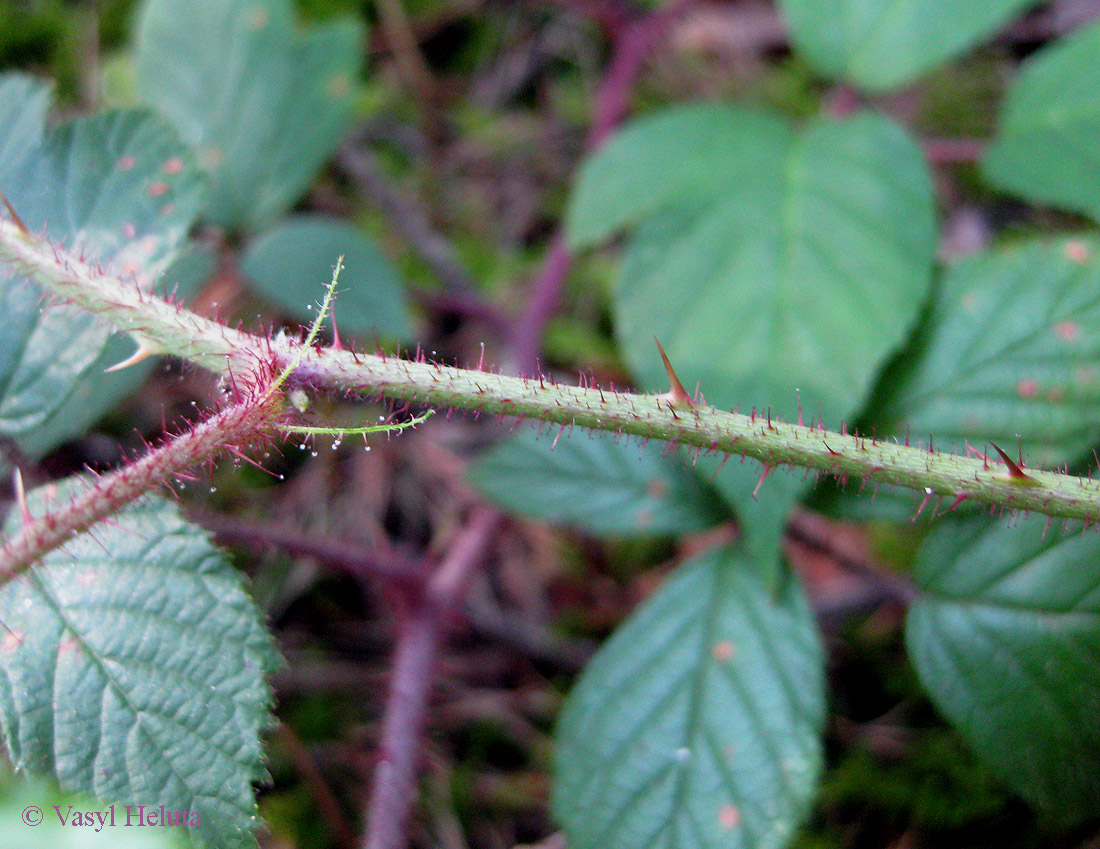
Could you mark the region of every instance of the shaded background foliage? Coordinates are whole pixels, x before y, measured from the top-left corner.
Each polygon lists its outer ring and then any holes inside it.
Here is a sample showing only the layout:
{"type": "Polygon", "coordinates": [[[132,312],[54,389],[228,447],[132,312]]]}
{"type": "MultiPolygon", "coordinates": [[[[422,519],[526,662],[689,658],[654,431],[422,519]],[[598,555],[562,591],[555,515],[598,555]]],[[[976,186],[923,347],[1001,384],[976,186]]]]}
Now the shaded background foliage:
{"type": "MultiPolygon", "coordinates": [[[[323,279],[324,258],[279,251],[297,231],[341,219],[337,242],[359,237],[357,264],[385,280],[380,301],[341,300],[336,311],[344,332],[369,347],[413,340],[439,358],[530,367],[528,324],[567,195],[588,137],[595,92],[635,7],[625,3],[317,2],[298,4],[303,21],[328,27],[335,44],[366,44],[365,73],[338,92],[351,135],[333,118],[339,151],[315,178],[309,161],[283,192],[247,207],[248,191],[232,191],[198,230],[214,277],[197,296],[197,308],[256,327],[309,320],[293,281],[323,279]],[[278,208],[294,203],[294,215],[266,232],[278,208]],[[350,13],[364,28],[327,23],[350,13]]],[[[274,678],[280,723],[269,744],[271,782],[259,800],[276,846],[352,845],[375,756],[392,637],[404,612],[375,563],[412,571],[448,550],[461,517],[475,500],[463,471],[469,458],[495,436],[493,424],[454,419],[388,445],[294,445],[263,460],[284,484],[250,467],[221,469],[179,494],[191,515],[221,536],[249,575],[288,664],[274,678]]],[[[918,22],[939,51],[903,51],[855,23],[844,33],[797,11],[815,5],[789,0],[790,37],[776,8],[766,3],[686,4],[636,78],[628,103],[635,113],[695,99],[735,100],[743,110],[775,109],[768,131],[777,141],[760,160],[731,161],[731,183],[757,200],[762,234],[779,225],[767,208],[780,179],[774,157],[796,144],[822,101],[843,113],[854,91],[821,81],[820,66],[863,88],[886,91],[876,105],[922,140],[939,203],[939,256],[951,259],[985,247],[1002,234],[1031,235],[1087,226],[1071,213],[1031,207],[991,191],[987,179],[1071,211],[1095,215],[1086,180],[1026,182],[1043,155],[1007,143],[1029,132],[1058,97],[1092,96],[1039,64],[1037,87],[1009,97],[997,142],[985,153],[1007,83],[1030,54],[1100,15],[1088,2],[1045,2],[958,59],[952,53],[953,14],[918,22]],[[842,38],[862,39],[849,64],[831,66],[842,38]],[[874,73],[884,53],[895,62],[896,77],[874,73]]],[[[678,516],[668,503],[714,505],[700,481],[651,451],[653,502],[622,510],[612,499],[605,518],[570,515],[568,500],[537,518],[586,527],[587,532],[511,519],[493,530],[486,573],[475,584],[440,669],[428,717],[426,768],[412,834],[412,845],[507,846],[556,840],[548,808],[553,728],[564,696],[595,647],[680,562],[707,544],[706,536],[631,538],[629,528],[695,532],[700,511],[678,516]]],[[[826,639],[831,706],[826,739],[827,767],[813,818],[795,838],[794,846],[1088,846],[1097,841],[1096,822],[1066,826],[1034,813],[984,766],[934,711],[912,673],[902,645],[908,574],[920,528],[839,525],[800,513],[786,533],[785,549],[805,580],[826,639]]],[[[0,67],[35,71],[58,80],[59,112],[171,93],[143,90],[130,53],[136,3],[16,3],[0,6],[0,67]]],[[[638,301],[612,299],[614,253],[594,250],[578,258],[537,353],[543,368],[613,386],[658,379],[647,336],[629,331],[631,306],[642,308],[654,255],[632,235],[624,259],[638,301]]],[[[217,397],[207,379],[167,362],[85,435],[63,444],[6,443],[6,458],[38,481],[92,465],[108,468],[164,427],[217,397]]],[[[1093,273],[1053,246],[1038,260],[1034,248],[990,272],[980,261],[959,264],[939,285],[944,293],[922,333],[956,340],[970,326],[957,306],[974,287],[989,289],[1041,262],[1054,293],[1093,273]]],[[[973,430],[947,390],[928,380],[945,369],[902,357],[881,381],[876,417],[962,437],[973,430]]],[[[569,220],[572,245],[593,244],[642,216],[629,204],[629,167],[614,160],[629,135],[597,162],[624,179],[625,212],[616,221],[606,178],[586,224],[583,180],[569,220]]],[[[732,394],[711,399],[726,406],[762,386],[766,398],[783,379],[766,374],[732,386],[721,379],[729,363],[717,363],[672,329],[660,331],[683,374],[732,394]]],[[[1095,441],[1095,428],[1064,415],[1035,429],[1058,437],[1022,441],[1031,458],[1052,462],[1072,461],[1095,441]]],[[[276,158],[225,120],[195,129],[194,144],[214,137],[261,172],[276,158]]],[[[488,483],[516,484],[525,464],[502,448],[479,468],[488,483]]],[[[574,482],[590,445],[575,433],[550,458],[574,482]]],[[[687,227],[674,210],[649,225],[650,244],[673,246],[687,227]]],[[[827,417],[852,416],[874,371],[866,369],[827,417]]],[[[1021,12],[1026,2],[973,4],[973,14],[1021,12]]],[[[682,176],[690,193],[715,189],[712,172],[682,176]]],[[[703,580],[701,568],[671,586],[673,601],[697,598],[684,583],[703,580]]],[[[933,250],[931,221],[912,220],[913,241],[933,250]]],[[[892,138],[868,117],[868,148],[881,150],[892,138]]],[[[319,401],[330,418],[357,414],[342,398],[319,401]]],[[[924,601],[911,632],[943,612],[924,601]]],[[[885,177],[919,186],[923,177],[884,168],[885,177]]],[[[315,129],[316,108],[285,120],[315,129]]],[[[934,568],[918,561],[916,580],[935,585],[934,568]]],[[[299,106],[301,73],[282,80],[299,106]]],[[[1070,37],[1072,49],[1095,36],[1095,27],[1070,37]]],[[[1011,291],[989,310],[1013,308],[1011,291]]],[[[742,483],[715,483],[744,498],[742,483]]]]}

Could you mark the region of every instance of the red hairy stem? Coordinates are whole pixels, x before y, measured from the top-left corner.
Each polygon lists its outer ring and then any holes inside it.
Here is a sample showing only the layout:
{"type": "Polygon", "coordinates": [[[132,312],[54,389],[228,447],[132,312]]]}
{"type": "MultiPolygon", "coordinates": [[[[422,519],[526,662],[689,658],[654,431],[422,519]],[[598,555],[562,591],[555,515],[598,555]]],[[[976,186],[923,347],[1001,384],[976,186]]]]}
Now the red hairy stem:
{"type": "Polygon", "coordinates": [[[256,439],[265,427],[274,423],[280,415],[280,402],[266,395],[229,406],[187,431],[173,438],[121,469],[90,482],[86,490],[65,503],[37,518],[30,517],[19,532],[6,540],[0,550],[0,584],[13,578],[45,554],[154,489],[165,485],[195,466],[212,459],[224,449],[246,445],[256,439]]]}

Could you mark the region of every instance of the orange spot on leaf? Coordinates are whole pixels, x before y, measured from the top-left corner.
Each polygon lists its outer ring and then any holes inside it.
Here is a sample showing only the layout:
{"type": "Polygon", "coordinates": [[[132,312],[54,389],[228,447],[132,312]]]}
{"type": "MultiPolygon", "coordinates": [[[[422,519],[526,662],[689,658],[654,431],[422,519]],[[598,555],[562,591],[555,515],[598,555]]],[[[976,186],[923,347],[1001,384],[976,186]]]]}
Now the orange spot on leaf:
{"type": "Polygon", "coordinates": [[[734,647],[731,641],[723,640],[716,643],[712,650],[712,656],[717,661],[724,662],[730,660],[734,653],[734,647]]]}
{"type": "Polygon", "coordinates": [[[738,808],[733,805],[724,805],[719,811],[718,818],[721,825],[727,829],[732,829],[737,827],[741,821],[741,816],[738,808]]]}
{"type": "Polygon", "coordinates": [[[666,482],[660,478],[653,478],[646,484],[646,493],[648,497],[658,498],[662,497],[667,493],[668,487],[666,482]]]}
{"type": "Polygon", "coordinates": [[[1057,336],[1061,339],[1067,341],[1072,341],[1076,340],[1079,334],[1079,327],[1075,322],[1069,321],[1065,321],[1056,325],[1054,329],[1057,336]]]}
{"type": "Polygon", "coordinates": [[[1089,261],[1091,254],[1089,247],[1084,242],[1077,240],[1067,241],[1064,247],[1064,255],[1072,262],[1079,264],[1083,264],[1089,261]]]}
{"type": "Polygon", "coordinates": [[[1038,391],[1038,387],[1036,381],[1032,379],[1021,379],[1017,384],[1016,390],[1019,397],[1027,399],[1035,397],[1038,391]]]}

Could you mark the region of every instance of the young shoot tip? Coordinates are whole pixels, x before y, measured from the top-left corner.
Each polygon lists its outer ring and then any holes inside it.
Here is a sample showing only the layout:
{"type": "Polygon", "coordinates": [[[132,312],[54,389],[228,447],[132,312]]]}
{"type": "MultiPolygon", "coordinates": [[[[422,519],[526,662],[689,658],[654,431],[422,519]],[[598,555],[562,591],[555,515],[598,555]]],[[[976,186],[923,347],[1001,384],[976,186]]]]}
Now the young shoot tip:
{"type": "Polygon", "coordinates": [[[322,435],[335,437],[339,440],[346,436],[357,435],[365,435],[375,433],[390,433],[403,431],[407,429],[414,428],[428,419],[434,414],[436,410],[429,410],[407,421],[358,427],[328,427],[284,424],[279,426],[282,431],[287,434],[298,434],[314,436],[322,435]]]}

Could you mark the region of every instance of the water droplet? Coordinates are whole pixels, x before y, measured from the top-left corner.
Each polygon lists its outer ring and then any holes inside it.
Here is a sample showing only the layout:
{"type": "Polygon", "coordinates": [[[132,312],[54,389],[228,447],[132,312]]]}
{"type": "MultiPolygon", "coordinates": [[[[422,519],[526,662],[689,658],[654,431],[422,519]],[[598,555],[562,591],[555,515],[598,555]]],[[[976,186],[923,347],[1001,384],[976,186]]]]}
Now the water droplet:
{"type": "Polygon", "coordinates": [[[212,486],[209,488],[209,492],[211,493],[215,493],[217,490],[218,489],[214,486],[212,486]]]}
{"type": "Polygon", "coordinates": [[[285,480],[285,476],[283,474],[280,474],[276,476],[279,481],[285,480]]]}
{"type": "Polygon", "coordinates": [[[307,447],[305,443],[301,443],[298,447],[299,447],[299,449],[304,451],[307,447]]]}
{"type": "Polygon", "coordinates": [[[366,445],[364,448],[364,451],[367,452],[371,451],[371,447],[370,445],[366,445]]]}
{"type": "Polygon", "coordinates": [[[318,452],[316,451],[312,451],[311,454],[312,457],[316,457],[318,456],[318,452]]]}

